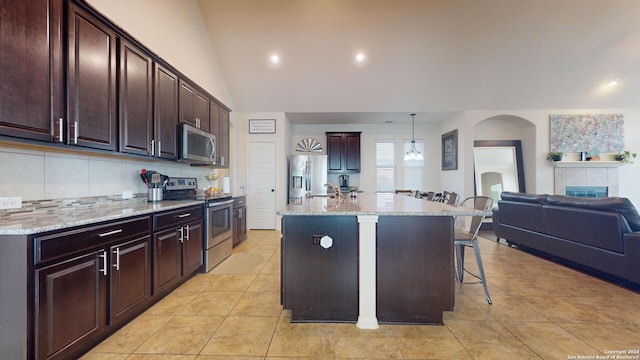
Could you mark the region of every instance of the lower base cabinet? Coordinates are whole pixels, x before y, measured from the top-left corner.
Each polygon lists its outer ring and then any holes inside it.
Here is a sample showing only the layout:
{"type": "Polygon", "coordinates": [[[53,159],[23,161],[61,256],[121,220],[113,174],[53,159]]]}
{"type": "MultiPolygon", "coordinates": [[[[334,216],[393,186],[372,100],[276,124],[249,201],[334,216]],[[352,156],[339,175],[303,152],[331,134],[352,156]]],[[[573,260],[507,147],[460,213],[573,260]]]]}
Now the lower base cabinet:
{"type": "Polygon", "coordinates": [[[282,238],[281,255],[283,268],[281,272],[282,300],[284,308],[291,310],[292,321],[337,321],[356,322],[358,314],[358,224],[355,216],[285,216],[282,220],[282,233],[286,235],[282,238]],[[328,249],[320,246],[319,239],[325,235],[332,238],[333,244],[328,249]]]}

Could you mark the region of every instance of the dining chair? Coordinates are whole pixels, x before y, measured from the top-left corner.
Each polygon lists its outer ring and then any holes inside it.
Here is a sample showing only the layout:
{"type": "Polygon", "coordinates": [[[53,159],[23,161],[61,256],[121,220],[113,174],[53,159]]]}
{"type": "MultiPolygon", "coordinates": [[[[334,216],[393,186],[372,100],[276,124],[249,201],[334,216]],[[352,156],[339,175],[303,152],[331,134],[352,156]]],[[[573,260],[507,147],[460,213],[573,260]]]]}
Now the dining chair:
{"type": "MultiPolygon", "coordinates": [[[[493,304],[486,283],[486,279],[477,238],[480,227],[486,215],[478,215],[476,216],[470,216],[470,223],[468,229],[455,229],[454,240],[454,244],[456,260],[456,265],[454,269],[456,280],[460,283],[465,283],[463,280],[465,271],[466,272],[480,281],[472,282],[466,282],[466,284],[479,283],[483,285],[484,290],[488,303],[493,304]],[[478,268],[479,274],[477,275],[470,272],[464,267],[464,252],[466,247],[473,247],[476,261],[478,268]]],[[[485,196],[474,196],[467,198],[461,202],[460,206],[487,212],[492,208],[493,200],[485,196]]]]}

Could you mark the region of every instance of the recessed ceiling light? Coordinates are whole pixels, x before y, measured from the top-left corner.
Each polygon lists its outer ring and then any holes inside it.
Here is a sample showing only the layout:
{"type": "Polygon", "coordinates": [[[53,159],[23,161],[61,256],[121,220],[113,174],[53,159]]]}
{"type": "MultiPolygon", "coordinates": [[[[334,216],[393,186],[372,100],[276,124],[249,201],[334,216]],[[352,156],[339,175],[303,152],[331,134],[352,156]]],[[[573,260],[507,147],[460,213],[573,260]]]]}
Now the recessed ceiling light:
{"type": "Polygon", "coordinates": [[[271,55],[269,59],[272,64],[277,64],[281,61],[280,60],[279,56],[274,54],[275,55],[271,55]]]}
{"type": "Polygon", "coordinates": [[[608,87],[612,87],[617,85],[619,83],[620,79],[621,78],[617,77],[615,78],[609,82],[607,84],[608,87]]]}
{"type": "Polygon", "coordinates": [[[355,56],[355,60],[358,62],[362,62],[366,59],[365,54],[361,53],[359,53],[355,56]]]}

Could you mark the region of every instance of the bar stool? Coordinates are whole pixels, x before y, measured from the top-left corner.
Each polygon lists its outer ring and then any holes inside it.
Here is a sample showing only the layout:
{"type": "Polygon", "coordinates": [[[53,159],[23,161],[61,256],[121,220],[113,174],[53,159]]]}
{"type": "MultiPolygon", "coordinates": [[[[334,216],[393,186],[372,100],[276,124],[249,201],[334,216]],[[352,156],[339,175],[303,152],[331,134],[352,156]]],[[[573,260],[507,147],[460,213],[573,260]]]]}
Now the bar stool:
{"type": "MultiPolygon", "coordinates": [[[[460,283],[472,284],[475,283],[482,283],[488,304],[493,304],[488,291],[487,284],[477,239],[478,232],[483,221],[486,215],[480,215],[478,216],[471,216],[471,222],[469,230],[459,229],[455,229],[454,244],[456,259],[456,265],[454,269],[456,280],[460,283]],[[478,268],[479,275],[475,275],[464,268],[464,252],[466,247],[473,247],[478,268]],[[476,282],[463,282],[464,271],[480,280],[476,282]]],[[[493,200],[485,196],[476,196],[466,198],[459,206],[466,207],[487,212],[492,208],[493,200]]]]}

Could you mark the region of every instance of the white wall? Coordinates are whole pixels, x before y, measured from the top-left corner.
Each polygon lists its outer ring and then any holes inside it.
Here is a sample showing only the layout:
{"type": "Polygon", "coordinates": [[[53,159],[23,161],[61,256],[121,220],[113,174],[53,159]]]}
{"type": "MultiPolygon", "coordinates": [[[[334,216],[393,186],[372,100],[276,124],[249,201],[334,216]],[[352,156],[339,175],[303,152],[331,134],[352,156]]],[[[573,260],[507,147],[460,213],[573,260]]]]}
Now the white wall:
{"type": "Polygon", "coordinates": [[[227,89],[224,76],[219,66],[215,50],[212,45],[196,0],[183,0],[179,1],[167,0],[86,0],[89,4],[115,23],[152,51],[206,90],[219,100],[229,107],[233,109],[233,102],[227,89]]]}
{"type": "MultiPolygon", "coordinates": [[[[526,184],[528,193],[543,193],[552,194],[554,190],[554,180],[552,163],[546,160],[546,155],[549,150],[550,129],[549,122],[549,114],[583,114],[606,113],[620,113],[624,115],[625,129],[625,146],[632,152],[640,153],[640,109],[543,109],[541,110],[517,110],[469,111],[465,113],[465,126],[466,136],[472,138],[465,141],[466,153],[472,152],[475,125],[483,120],[494,117],[507,115],[516,116],[529,121],[535,125],[535,140],[527,137],[527,141],[535,141],[534,150],[524,154],[526,184]],[[534,180],[529,181],[532,175],[534,180]]],[[[622,165],[619,169],[619,196],[629,198],[635,205],[640,205],[640,189],[635,185],[640,177],[640,158],[633,164],[622,165]]],[[[473,191],[473,167],[471,163],[465,166],[465,189],[473,191]]],[[[496,136],[508,136],[503,129],[495,127],[496,136]]],[[[481,137],[486,137],[486,131],[481,137]]]]}

